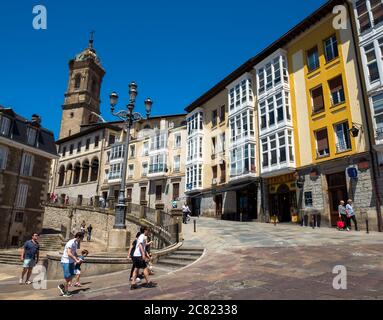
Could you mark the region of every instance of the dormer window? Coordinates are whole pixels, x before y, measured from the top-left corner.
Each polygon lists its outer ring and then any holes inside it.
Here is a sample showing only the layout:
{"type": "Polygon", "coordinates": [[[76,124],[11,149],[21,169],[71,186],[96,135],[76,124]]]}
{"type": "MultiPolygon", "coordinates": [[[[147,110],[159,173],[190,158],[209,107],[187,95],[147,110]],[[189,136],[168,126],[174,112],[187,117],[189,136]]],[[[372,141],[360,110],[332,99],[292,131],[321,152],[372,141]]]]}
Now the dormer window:
{"type": "Polygon", "coordinates": [[[27,144],[33,146],[36,144],[37,132],[37,130],[31,127],[28,127],[27,130],[27,144]]]}
{"type": "Polygon", "coordinates": [[[0,135],[7,136],[9,135],[10,128],[11,124],[11,120],[7,117],[3,116],[0,116],[0,135]]]}

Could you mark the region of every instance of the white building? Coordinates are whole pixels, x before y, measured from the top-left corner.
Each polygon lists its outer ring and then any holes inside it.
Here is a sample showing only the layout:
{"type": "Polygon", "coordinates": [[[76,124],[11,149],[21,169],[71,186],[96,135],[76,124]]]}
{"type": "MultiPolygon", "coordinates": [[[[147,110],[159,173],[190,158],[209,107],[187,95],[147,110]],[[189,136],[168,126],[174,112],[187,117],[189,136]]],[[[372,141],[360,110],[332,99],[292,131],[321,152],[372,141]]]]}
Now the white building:
{"type": "Polygon", "coordinates": [[[375,141],[375,148],[378,152],[381,164],[383,161],[383,2],[380,0],[353,0],[354,11],[356,19],[357,31],[359,39],[359,44],[367,89],[370,104],[375,141]]]}

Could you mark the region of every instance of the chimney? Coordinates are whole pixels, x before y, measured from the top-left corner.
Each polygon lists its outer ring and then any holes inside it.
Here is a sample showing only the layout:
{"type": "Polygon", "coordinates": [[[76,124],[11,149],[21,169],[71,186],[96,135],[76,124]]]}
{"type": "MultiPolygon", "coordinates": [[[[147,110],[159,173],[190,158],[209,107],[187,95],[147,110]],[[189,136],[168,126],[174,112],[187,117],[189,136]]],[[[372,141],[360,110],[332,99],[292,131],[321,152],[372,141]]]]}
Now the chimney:
{"type": "Polygon", "coordinates": [[[41,117],[39,115],[35,114],[33,114],[32,116],[32,120],[31,118],[33,124],[40,125],[41,125],[41,117]]]}

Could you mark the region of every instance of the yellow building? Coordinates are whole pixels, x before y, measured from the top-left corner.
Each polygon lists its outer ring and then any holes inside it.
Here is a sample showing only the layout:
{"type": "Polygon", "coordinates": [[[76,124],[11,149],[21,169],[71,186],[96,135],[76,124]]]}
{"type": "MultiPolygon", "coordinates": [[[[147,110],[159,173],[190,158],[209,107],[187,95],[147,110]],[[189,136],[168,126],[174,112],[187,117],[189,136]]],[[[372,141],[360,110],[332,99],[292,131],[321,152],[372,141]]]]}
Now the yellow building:
{"type": "MultiPolygon", "coordinates": [[[[198,132],[188,132],[188,140],[197,139],[201,147],[201,158],[196,160],[196,177],[201,180],[196,182],[187,179],[187,195],[200,200],[191,206],[202,214],[218,213],[244,212],[250,220],[269,221],[271,216],[277,216],[280,222],[289,222],[314,217],[316,226],[322,221],[331,226],[336,223],[339,200],[353,198],[356,210],[375,216],[374,198],[369,167],[369,158],[367,138],[363,126],[366,122],[363,117],[364,99],[358,68],[358,61],[352,28],[334,29],[334,21],[337,17],[333,12],[334,7],[347,1],[333,0],[328,2],[256,56],[245,63],[186,108],[188,118],[203,124],[198,132]],[[210,125],[210,113],[223,103],[225,96],[228,123],[226,133],[227,148],[226,163],[227,183],[218,187],[209,182],[217,176],[217,170],[212,171],[209,156],[210,143],[216,128],[210,125]],[[221,203],[213,202],[208,194],[215,188],[230,205],[221,209],[221,203]],[[255,121],[255,128],[249,130],[253,117],[255,121]],[[243,118],[238,116],[244,112],[243,118]]],[[[352,23],[348,14],[348,26],[352,23]]]]}
{"type": "Polygon", "coordinates": [[[336,225],[338,218],[338,206],[340,201],[354,198],[356,208],[367,210],[371,210],[372,187],[370,171],[362,167],[363,163],[368,159],[367,138],[362,125],[365,121],[362,110],[364,106],[356,56],[356,49],[351,28],[336,30],[333,26],[334,14],[327,13],[311,28],[287,45],[292,96],[297,157],[297,166],[300,179],[305,182],[298,201],[302,204],[299,209],[304,209],[306,213],[316,214],[331,225],[336,225]],[[349,177],[357,171],[358,180],[349,177]]]}

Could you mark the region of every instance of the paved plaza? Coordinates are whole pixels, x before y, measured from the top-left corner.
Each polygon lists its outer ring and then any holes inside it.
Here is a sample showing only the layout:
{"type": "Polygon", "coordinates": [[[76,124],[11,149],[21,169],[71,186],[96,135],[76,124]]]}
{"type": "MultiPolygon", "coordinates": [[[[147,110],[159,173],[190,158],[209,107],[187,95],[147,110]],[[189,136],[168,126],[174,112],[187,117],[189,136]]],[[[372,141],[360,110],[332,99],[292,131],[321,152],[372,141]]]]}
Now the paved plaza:
{"type": "MultiPolygon", "coordinates": [[[[197,232],[194,232],[193,224],[188,224],[184,230],[185,246],[206,248],[203,256],[188,267],[175,271],[157,268],[154,279],[160,285],[153,289],[141,288],[132,292],[128,283],[128,272],[122,272],[104,276],[84,278],[85,288],[75,289],[75,294],[69,299],[76,300],[110,299],[115,300],[133,300],[137,299],[172,300],[229,300],[233,299],[250,300],[273,299],[383,299],[383,235],[378,233],[354,232],[340,232],[330,228],[312,229],[288,224],[275,226],[267,224],[230,222],[201,218],[197,222],[197,232]],[[337,264],[347,268],[347,290],[334,290],[333,281],[336,274],[331,273],[337,264]]],[[[49,281],[47,290],[35,290],[30,287],[17,285],[19,269],[12,266],[0,266],[0,299],[65,299],[58,296],[57,281],[49,281]]]]}

